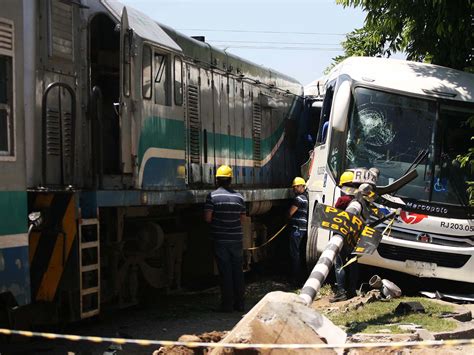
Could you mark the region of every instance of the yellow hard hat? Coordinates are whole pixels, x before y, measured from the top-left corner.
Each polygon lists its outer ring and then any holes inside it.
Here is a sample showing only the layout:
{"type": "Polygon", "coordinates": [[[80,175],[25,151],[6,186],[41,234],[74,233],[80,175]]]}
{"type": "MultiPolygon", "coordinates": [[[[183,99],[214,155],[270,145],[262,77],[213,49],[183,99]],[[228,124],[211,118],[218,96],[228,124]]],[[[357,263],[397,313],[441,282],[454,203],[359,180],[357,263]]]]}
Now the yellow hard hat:
{"type": "Polygon", "coordinates": [[[232,178],[233,175],[231,166],[226,165],[222,165],[217,169],[216,176],[216,177],[227,178],[232,178]]]}
{"type": "Polygon", "coordinates": [[[354,178],[354,173],[351,171],[346,171],[340,176],[339,186],[342,186],[349,183],[352,183],[354,178]]]}
{"type": "Polygon", "coordinates": [[[304,179],[300,177],[295,177],[292,183],[292,187],[300,185],[306,185],[306,183],[304,179]]]}

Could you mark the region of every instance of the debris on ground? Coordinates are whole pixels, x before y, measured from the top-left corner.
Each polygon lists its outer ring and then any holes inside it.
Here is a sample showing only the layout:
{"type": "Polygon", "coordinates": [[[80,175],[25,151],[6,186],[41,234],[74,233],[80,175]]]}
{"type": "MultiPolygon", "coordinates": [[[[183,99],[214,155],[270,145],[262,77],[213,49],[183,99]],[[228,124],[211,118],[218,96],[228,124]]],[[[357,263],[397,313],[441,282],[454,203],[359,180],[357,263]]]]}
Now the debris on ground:
{"type": "MultiPolygon", "coordinates": [[[[170,354],[183,355],[202,355],[207,354],[213,349],[203,348],[190,348],[182,346],[172,346],[168,347],[162,347],[154,352],[153,355],[163,354],[172,355],[170,354]]],[[[198,335],[182,335],[177,341],[184,342],[200,342],[217,343],[223,339],[227,334],[228,332],[211,331],[198,335]]]]}
{"type": "Polygon", "coordinates": [[[372,288],[381,290],[382,295],[386,298],[389,299],[397,298],[401,296],[402,295],[402,291],[401,290],[396,284],[389,280],[385,279],[381,279],[381,277],[377,275],[373,275],[369,281],[369,284],[372,288]]]}
{"type": "Polygon", "coordinates": [[[413,301],[415,302],[400,302],[396,308],[395,310],[395,314],[400,315],[405,315],[411,313],[425,313],[425,309],[421,303],[417,301],[413,301]]]}
{"type": "MultiPolygon", "coordinates": [[[[327,318],[315,310],[308,307],[300,297],[292,293],[277,291],[268,294],[252,309],[244,317],[221,342],[228,343],[293,344],[345,344],[346,336],[345,332],[335,325],[327,318]]],[[[312,354],[315,350],[299,349],[298,354],[312,354]]],[[[318,352],[324,354],[336,354],[333,349],[325,349],[318,352]]],[[[215,349],[211,354],[221,354],[226,352],[220,349],[215,349]]]]}
{"type": "Polygon", "coordinates": [[[443,299],[456,302],[461,302],[474,303],[474,294],[451,294],[438,292],[438,291],[434,292],[420,291],[420,294],[432,299],[443,299]]]}

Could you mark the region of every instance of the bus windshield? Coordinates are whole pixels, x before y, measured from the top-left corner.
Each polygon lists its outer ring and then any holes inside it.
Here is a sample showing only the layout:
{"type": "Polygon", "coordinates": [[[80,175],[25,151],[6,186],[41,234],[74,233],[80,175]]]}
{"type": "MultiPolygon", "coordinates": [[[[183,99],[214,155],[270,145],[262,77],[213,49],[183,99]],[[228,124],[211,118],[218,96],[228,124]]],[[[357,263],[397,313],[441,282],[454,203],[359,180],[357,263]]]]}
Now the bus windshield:
{"type": "Polygon", "coordinates": [[[469,167],[463,169],[455,159],[458,154],[466,153],[472,145],[471,138],[474,134],[474,129],[469,126],[468,119],[474,115],[474,106],[448,105],[432,100],[427,100],[359,87],[355,89],[355,95],[349,125],[345,153],[346,168],[365,167],[376,167],[380,169],[379,185],[387,185],[406,173],[416,159],[423,151],[427,151],[425,158],[417,167],[418,178],[397,192],[399,196],[420,200],[459,205],[468,204],[467,181],[473,181],[473,175],[469,167]]]}

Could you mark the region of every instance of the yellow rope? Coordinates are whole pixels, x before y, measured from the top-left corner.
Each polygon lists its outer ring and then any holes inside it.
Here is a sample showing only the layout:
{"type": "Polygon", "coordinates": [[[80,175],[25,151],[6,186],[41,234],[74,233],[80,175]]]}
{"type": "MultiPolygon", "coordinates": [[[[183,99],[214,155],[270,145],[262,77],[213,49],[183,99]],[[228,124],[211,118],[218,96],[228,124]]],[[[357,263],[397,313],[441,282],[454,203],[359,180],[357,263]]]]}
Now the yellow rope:
{"type": "MultiPolygon", "coordinates": [[[[428,340],[430,341],[400,342],[372,343],[352,343],[330,344],[273,344],[269,343],[263,344],[229,343],[193,342],[169,341],[163,340],[141,339],[132,339],[90,336],[85,336],[66,334],[47,333],[27,331],[15,330],[0,328],[0,334],[5,335],[18,335],[26,337],[37,337],[55,340],[62,339],[72,341],[87,341],[97,343],[134,344],[145,346],[182,346],[190,348],[201,347],[199,348],[236,349],[309,349],[317,350],[338,348],[342,349],[361,348],[369,349],[382,348],[390,349],[409,348],[449,347],[462,346],[474,346],[474,339],[428,340]]],[[[465,350],[469,352],[470,348],[465,350]]]]}
{"type": "Polygon", "coordinates": [[[395,220],[395,217],[391,219],[382,233],[382,235],[386,235],[385,234],[387,231],[388,229],[388,233],[387,236],[391,236],[390,235],[392,228],[392,226],[395,220]]]}
{"type": "Polygon", "coordinates": [[[285,224],[278,232],[274,234],[271,238],[261,245],[256,247],[249,248],[243,249],[246,250],[250,251],[252,250],[256,250],[265,246],[271,242],[274,239],[286,228],[287,224],[285,224]]]}

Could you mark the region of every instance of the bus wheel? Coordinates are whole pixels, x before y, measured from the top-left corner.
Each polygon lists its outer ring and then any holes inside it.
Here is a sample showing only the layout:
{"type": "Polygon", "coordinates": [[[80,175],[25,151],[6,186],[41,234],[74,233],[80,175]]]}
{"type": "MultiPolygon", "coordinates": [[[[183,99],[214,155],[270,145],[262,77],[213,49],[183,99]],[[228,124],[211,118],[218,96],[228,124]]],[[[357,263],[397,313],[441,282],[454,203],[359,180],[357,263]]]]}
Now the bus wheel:
{"type": "Polygon", "coordinates": [[[319,254],[317,249],[318,229],[319,228],[314,227],[310,227],[310,229],[307,240],[306,249],[306,264],[308,269],[311,270],[314,266],[319,258],[319,254]]]}

